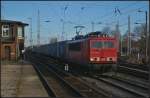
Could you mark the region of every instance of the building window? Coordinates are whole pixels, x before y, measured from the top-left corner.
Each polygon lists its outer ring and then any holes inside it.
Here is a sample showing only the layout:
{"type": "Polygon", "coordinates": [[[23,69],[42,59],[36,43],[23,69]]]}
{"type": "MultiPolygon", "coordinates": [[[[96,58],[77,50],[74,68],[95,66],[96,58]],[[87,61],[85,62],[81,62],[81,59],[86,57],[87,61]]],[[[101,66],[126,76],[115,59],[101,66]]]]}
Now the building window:
{"type": "Polygon", "coordinates": [[[10,31],[9,25],[2,25],[2,37],[9,37],[9,29],[10,31]]]}
{"type": "Polygon", "coordinates": [[[22,27],[18,27],[18,31],[17,29],[18,33],[18,38],[23,38],[23,32],[22,27]]]}

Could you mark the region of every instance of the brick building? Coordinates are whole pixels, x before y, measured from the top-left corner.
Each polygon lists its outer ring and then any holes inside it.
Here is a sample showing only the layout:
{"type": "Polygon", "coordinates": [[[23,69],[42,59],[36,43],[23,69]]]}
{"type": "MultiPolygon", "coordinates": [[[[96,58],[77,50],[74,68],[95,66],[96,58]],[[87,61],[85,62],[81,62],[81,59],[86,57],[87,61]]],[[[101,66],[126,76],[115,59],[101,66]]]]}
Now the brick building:
{"type": "Polygon", "coordinates": [[[0,53],[1,60],[16,60],[21,56],[22,52],[23,49],[24,51],[24,36],[25,26],[29,25],[28,24],[20,22],[20,21],[5,20],[1,20],[0,23],[0,36],[1,40],[0,47],[1,51],[0,49],[1,52],[0,53]]]}

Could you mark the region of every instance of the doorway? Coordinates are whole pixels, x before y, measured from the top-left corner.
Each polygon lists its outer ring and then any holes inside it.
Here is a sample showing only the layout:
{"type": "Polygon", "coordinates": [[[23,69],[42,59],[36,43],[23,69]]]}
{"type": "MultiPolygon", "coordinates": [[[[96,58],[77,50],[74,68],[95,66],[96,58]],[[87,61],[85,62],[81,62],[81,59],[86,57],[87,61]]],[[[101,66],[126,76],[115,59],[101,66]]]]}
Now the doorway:
{"type": "Polygon", "coordinates": [[[10,46],[5,46],[5,58],[6,60],[10,60],[11,59],[11,55],[10,52],[11,54],[11,50],[10,46]]]}

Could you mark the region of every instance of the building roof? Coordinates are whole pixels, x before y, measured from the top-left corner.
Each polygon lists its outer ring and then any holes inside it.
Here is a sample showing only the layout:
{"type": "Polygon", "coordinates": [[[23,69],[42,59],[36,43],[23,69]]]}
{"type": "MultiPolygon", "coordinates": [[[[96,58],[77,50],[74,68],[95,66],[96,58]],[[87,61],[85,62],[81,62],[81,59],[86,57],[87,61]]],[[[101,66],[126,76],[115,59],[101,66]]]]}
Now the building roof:
{"type": "Polygon", "coordinates": [[[0,23],[5,23],[14,24],[14,23],[26,26],[29,24],[25,23],[24,23],[20,21],[7,20],[0,20],[0,23]]]}

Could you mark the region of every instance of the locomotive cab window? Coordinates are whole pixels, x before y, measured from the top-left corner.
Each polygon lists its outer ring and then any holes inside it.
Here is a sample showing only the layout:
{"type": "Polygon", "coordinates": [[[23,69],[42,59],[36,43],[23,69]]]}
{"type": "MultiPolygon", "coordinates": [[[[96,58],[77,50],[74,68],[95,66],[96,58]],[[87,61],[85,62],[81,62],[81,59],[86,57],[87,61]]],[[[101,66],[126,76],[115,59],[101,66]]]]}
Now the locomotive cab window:
{"type": "Polygon", "coordinates": [[[94,41],[96,42],[92,42],[91,47],[92,48],[114,48],[114,46],[113,42],[109,41],[94,41]]]}
{"type": "Polygon", "coordinates": [[[69,46],[69,50],[72,51],[80,51],[81,49],[81,43],[79,42],[75,43],[70,43],[69,46]]]}
{"type": "Polygon", "coordinates": [[[91,48],[102,48],[103,47],[103,43],[99,41],[96,41],[92,43],[91,48]]]}
{"type": "Polygon", "coordinates": [[[114,46],[113,42],[109,41],[105,41],[107,42],[104,42],[104,47],[107,48],[114,48],[114,46]]]}

